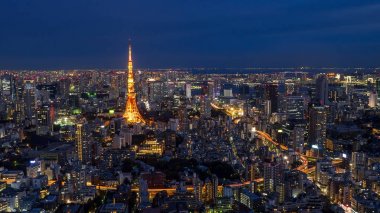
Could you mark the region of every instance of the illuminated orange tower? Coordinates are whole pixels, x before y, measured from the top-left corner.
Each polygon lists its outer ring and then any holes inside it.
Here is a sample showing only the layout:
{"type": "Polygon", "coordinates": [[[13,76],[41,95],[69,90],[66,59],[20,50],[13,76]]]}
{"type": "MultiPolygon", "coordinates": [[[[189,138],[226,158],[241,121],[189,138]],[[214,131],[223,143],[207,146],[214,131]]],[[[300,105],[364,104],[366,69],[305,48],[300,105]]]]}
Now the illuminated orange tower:
{"type": "Polygon", "coordinates": [[[127,94],[126,108],[123,116],[128,124],[145,123],[145,121],[139,111],[137,106],[136,99],[136,95],[134,85],[134,75],[133,70],[132,55],[131,44],[129,44],[129,51],[128,70],[127,89],[128,89],[127,94]]]}

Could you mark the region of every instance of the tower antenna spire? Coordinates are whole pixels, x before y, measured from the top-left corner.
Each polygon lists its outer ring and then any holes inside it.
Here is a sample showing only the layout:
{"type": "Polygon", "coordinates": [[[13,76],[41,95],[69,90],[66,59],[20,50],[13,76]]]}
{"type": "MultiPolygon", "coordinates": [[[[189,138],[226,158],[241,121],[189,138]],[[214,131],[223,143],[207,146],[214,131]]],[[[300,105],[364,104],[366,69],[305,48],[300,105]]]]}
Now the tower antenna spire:
{"type": "Polygon", "coordinates": [[[129,37],[129,43],[128,41],[129,47],[129,60],[127,61],[132,61],[132,49],[131,44],[131,40],[129,37]]]}

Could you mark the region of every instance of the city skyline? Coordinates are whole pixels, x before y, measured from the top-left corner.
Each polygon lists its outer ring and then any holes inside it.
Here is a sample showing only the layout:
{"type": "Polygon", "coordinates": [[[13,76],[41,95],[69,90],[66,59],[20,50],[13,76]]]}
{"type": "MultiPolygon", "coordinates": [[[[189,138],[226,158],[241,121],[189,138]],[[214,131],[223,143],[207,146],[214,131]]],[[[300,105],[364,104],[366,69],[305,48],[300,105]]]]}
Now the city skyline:
{"type": "Polygon", "coordinates": [[[311,212],[316,213],[380,213],[380,61],[380,4],[373,1],[338,0],[334,1],[307,0],[281,1],[268,0],[212,1],[175,0],[155,1],[105,0],[52,2],[47,0],[4,1],[0,2],[0,114],[0,212],[61,213],[149,213],[191,213],[311,212]]]}
{"type": "Polygon", "coordinates": [[[24,72],[0,70],[0,176],[0,212],[26,211],[35,212],[143,212],[147,211],[166,212],[263,212],[293,212],[298,211],[364,213],[373,211],[380,206],[379,116],[380,80],[378,73],[344,72],[313,73],[304,71],[242,74],[195,74],[190,71],[178,70],[144,71],[134,76],[132,49],[129,45],[128,71],[118,70],[99,71],[95,70],[23,71],[24,72]]]}

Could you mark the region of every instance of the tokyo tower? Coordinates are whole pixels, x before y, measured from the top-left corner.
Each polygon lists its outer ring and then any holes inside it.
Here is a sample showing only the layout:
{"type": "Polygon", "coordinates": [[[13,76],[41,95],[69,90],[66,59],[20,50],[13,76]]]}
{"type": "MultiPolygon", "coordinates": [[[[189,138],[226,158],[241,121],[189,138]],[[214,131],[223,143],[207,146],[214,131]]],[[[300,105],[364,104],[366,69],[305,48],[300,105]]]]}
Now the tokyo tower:
{"type": "Polygon", "coordinates": [[[134,85],[134,76],[133,69],[132,54],[131,45],[129,42],[129,51],[128,70],[127,89],[128,89],[127,94],[126,108],[123,116],[128,124],[145,123],[145,121],[139,111],[137,106],[136,99],[136,95],[134,85]]]}

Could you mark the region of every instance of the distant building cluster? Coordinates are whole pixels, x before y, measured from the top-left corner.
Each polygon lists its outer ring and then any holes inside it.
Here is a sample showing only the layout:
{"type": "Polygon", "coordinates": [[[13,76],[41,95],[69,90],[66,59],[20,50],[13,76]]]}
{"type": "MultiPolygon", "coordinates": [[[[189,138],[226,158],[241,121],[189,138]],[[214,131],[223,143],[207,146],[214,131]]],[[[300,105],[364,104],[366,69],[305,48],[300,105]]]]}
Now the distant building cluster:
{"type": "Polygon", "coordinates": [[[250,212],[378,212],[380,208],[380,75],[372,70],[341,70],[323,69],[311,72],[301,69],[245,74],[194,74],[189,70],[133,70],[131,48],[127,70],[0,71],[0,212],[250,212]]]}

